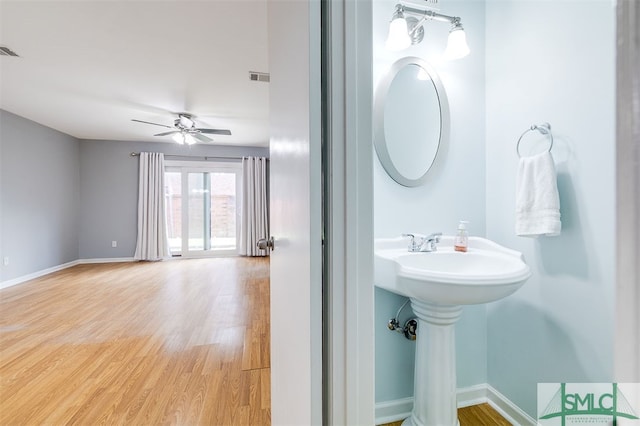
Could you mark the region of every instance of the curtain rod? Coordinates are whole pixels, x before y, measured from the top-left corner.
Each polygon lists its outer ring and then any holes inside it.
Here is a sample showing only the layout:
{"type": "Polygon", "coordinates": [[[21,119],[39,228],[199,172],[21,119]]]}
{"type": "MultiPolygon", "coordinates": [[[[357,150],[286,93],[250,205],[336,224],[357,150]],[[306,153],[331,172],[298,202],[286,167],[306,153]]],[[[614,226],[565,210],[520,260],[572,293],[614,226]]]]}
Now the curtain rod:
{"type": "MultiPolygon", "coordinates": [[[[165,157],[189,158],[195,158],[207,160],[213,159],[232,160],[242,160],[243,157],[238,157],[232,156],[228,157],[214,156],[197,156],[181,155],[165,154],[165,157]]],[[[138,152],[131,152],[130,155],[132,157],[136,157],[140,155],[140,153],[138,152]]]]}

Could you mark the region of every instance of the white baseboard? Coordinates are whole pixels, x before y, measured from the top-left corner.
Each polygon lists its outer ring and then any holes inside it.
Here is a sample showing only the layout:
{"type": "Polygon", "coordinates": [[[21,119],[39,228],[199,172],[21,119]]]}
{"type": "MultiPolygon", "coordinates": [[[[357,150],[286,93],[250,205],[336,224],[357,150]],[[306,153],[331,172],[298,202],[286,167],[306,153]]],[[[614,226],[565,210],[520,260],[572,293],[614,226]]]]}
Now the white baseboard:
{"type": "MultiPolygon", "coordinates": [[[[458,406],[459,408],[488,403],[503,417],[514,425],[523,426],[534,426],[538,423],[503,395],[488,384],[480,384],[457,390],[458,406]]],[[[409,397],[391,401],[376,403],[375,408],[375,424],[377,425],[394,422],[405,419],[411,415],[411,411],[413,407],[413,397],[409,397]]]]}
{"type": "Polygon", "coordinates": [[[80,264],[85,264],[108,263],[113,263],[132,262],[137,261],[132,257],[127,257],[123,258],[101,258],[83,259],[79,259],[78,262],[80,264]]]}
{"type": "Polygon", "coordinates": [[[531,417],[515,404],[502,394],[488,384],[487,387],[487,395],[488,403],[507,420],[511,422],[513,425],[528,426],[533,426],[537,425],[537,421],[531,417]]]}
{"type": "Polygon", "coordinates": [[[7,288],[31,280],[62,270],[81,264],[102,263],[133,262],[134,258],[99,258],[97,259],[80,259],[38,271],[12,279],[0,282],[0,289],[7,288]]]}
{"type": "Polygon", "coordinates": [[[78,260],[73,261],[69,262],[63,264],[48,268],[25,275],[9,280],[4,281],[0,283],[0,289],[2,289],[16,285],[45,275],[65,269],[79,264],[78,260]]]}
{"type": "Polygon", "coordinates": [[[375,405],[375,424],[378,425],[395,422],[410,417],[413,406],[413,397],[409,397],[395,400],[377,403],[375,405]]]}
{"type": "Polygon", "coordinates": [[[457,404],[458,408],[462,408],[480,404],[487,402],[487,384],[478,384],[470,387],[462,388],[457,389],[457,404]]]}

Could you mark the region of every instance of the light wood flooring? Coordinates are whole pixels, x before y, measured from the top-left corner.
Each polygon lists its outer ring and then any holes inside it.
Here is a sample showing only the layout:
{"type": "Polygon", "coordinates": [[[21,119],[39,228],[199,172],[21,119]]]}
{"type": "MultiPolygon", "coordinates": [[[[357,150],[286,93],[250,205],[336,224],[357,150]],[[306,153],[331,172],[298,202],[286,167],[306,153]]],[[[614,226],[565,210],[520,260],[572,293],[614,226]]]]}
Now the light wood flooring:
{"type": "MultiPolygon", "coordinates": [[[[458,418],[461,426],[511,426],[511,423],[506,420],[488,404],[486,403],[458,409],[458,418]]],[[[402,421],[391,423],[380,426],[401,426],[402,421]]]]}
{"type": "MultiPolygon", "coordinates": [[[[163,262],[81,265],[0,291],[0,425],[73,424],[79,425],[116,424],[139,425],[270,425],[269,259],[223,258],[163,262]]],[[[461,426],[506,426],[511,425],[487,404],[458,410],[461,426]]]]}
{"type": "Polygon", "coordinates": [[[79,425],[117,424],[138,425],[266,425],[270,425],[269,259],[223,258],[172,261],[157,263],[135,263],[80,265],[0,291],[0,425],[74,424],[79,425]]]}

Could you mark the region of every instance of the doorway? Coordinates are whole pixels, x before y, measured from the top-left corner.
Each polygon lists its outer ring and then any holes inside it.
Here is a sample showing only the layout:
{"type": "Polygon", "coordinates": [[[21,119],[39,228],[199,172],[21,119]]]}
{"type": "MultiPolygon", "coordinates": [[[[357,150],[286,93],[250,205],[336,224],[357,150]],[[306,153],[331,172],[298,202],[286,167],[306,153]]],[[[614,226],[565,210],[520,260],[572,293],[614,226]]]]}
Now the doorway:
{"type": "Polygon", "coordinates": [[[191,162],[174,162],[168,161],[165,170],[165,204],[170,252],[173,257],[205,257],[227,255],[236,255],[239,246],[240,202],[241,176],[241,163],[191,162]]]}

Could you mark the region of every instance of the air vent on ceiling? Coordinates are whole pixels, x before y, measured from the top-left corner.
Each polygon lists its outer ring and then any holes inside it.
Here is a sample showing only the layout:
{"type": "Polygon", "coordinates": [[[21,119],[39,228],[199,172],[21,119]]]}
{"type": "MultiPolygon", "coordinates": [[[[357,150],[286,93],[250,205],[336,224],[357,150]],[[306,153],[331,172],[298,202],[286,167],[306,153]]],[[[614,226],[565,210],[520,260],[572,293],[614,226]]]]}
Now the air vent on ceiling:
{"type": "Polygon", "coordinates": [[[250,71],[249,73],[250,75],[250,81],[269,82],[270,80],[270,75],[267,73],[250,71]]]}
{"type": "Polygon", "coordinates": [[[9,48],[5,46],[0,46],[0,56],[8,56],[19,57],[19,55],[9,48]]]}

